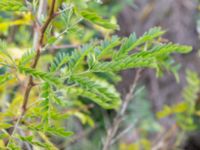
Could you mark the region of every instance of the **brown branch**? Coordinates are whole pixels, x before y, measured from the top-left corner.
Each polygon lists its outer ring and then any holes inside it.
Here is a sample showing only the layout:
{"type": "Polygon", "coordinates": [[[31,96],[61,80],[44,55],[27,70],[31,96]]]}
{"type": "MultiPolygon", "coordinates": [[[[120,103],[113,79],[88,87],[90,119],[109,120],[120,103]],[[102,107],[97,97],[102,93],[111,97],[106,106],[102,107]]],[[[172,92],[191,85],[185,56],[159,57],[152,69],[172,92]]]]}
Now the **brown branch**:
{"type": "Polygon", "coordinates": [[[47,48],[51,50],[64,49],[73,48],[77,48],[81,46],[79,45],[72,45],[68,44],[70,45],[57,45],[47,48]]]}
{"type": "Polygon", "coordinates": [[[50,54],[54,54],[58,51],[57,50],[63,49],[76,48],[80,47],[80,45],[72,45],[68,44],[70,45],[58,45],[50,46],[46,48],[48,50],[46,50],[41,54],[52,53],[50,54]]]}
{"type": "MultiPolygon", "coordinates": [[[[39,38],[36,44],[36,55],[31,66],[31,68],[36,68],[37,65],[40,57],[41,49],[43,46],[44,35],[46,30],[48,27],[50,23],[53,19],[55,17],[54,12],[56,0],[52,0],[48,17],[46,21],[41,28],[40,26],[39,29],[39,38]]],[[[13,135],[20,122],[27,110],[27,106],[29,98],[29,97],[31,90],[35,85],[33,81],[33,77],[31,75],[28,79],[28,81],[27,85],[25,89],[25,92],[22,107],[21,106],[22,111],[21,115],[17,118],[17,122],[15,124],[11,133],[10,132],[10,137],[8,141],[5,145],[8,146],[13,135]]],[[[38,25],[37,22],[36,24],[38,25]]]]}
{"type": "Polygon", "coordinates": [[[174,124],[162,134],[156,139],[157,140],[153,142],[153,145],[152,150],[158,150],[162,149],[165,150],[163,149],[167,150],[167,148],[169,144],[171,149],[172,148],[174,144],[173,143],[169,143],[171,142],[169,141],[174,142],[173,140],[173,136],[176,135],[177,131],[178,133],[178,128],[177,124],[174,124]]]}
{"type": "MultiPolygon", "coordinates": [[[[39,35],[40,36],[36,46],[36,55],[31,66],[31,68],[36,68],[38,62],[40,57],[41,49],[43,46],[44,35],[46,30],[48,27],[50,23],[53,19],[54,18],[54,14],[55,4],[56,0],[52,0],[52,2],[49,14],[47,19],[43,26],[41,28],[40,26],[39,35]]],[[[29,97],[31,90],[34,86],[35,85],[33,81],[33,77],[31,76],[30,75],[27,86],[25,90],[24,98],[22,108],[22,114],[24,115],[27,109],[27,105],[29,97]]]]}
{"type": "Polygon", "coordinates": [[[104,145],[103,146],[103,150],[109,150],[110,146],[112,145],[112,141],[113,139],[116,135],[120,125],[123,119],[124,114],[127,109],[127,107],[129,103],[133,97],[133,92],[134,92],[142,70],[140,69],[139,68],[136,72],[136,73],[132,86],[129,91],[129,92],[126,96],[123,102],[122,103],[121,107],[116,116],[114,119],[113,123],[109,129],[108,128],[107,134],[104,145]]]}

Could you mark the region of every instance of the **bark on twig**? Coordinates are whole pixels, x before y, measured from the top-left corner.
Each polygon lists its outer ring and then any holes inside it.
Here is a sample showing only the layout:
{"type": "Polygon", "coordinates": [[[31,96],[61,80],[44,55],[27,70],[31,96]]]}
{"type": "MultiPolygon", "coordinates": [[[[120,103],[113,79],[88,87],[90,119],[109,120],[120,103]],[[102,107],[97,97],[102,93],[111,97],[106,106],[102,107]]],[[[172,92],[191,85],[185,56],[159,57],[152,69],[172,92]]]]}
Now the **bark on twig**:
{"type": "MultiPolygon", "coordinates": [[[[49,14],[45,23],[40,27],[39,28],[39,36],[38,40],[36,44],[36,55],[31,66],[31,68],[36,68],[37,65],[40,57],[41,49],[43,46],[44,35],[46,30],[48,27],[50,23],[53,19],[55,17],[54,12],[56,0],[52,0],[52,2],[50,8],[49,14]]],[[[27,110],[27,106],[29,98],[29,97],[31,90],[35,85],[32,77],[31,75],[28,79],[28,83],[25,89],[25,92],[22,106],[21,108],[22,112],[20,116],[18,117],[16,122],[11,133],[10,132],[10,137],[6,145],[7,147],[9,144],[10,140],[15,132],[15,131],[18,126],[20,122],[27,110]]]]}
{"type": "Polygon", "coordinates": [[[106,138],[103,146],[103,150],[109,150],[110,146],[112,145],[112,141],[113,139],[116,135],[120,125],[123,119],[123,117],[127,109],[127,107],[133,97],[133,92],[134,92],[142,70],[140,69],[139,68],[136,72],[136,73],[132,86],[129,91],[129,92],[126,96],[123,102],[122,103],[121,107],[116,116],[114,119],[112,126],[108,129],[106,138]]]}
{"type": "MultiPolygon", "coordinates": [[[[32,63],[31,68],[36,68],[38,62],[40,57],[41,49],[43,45],[43,41],[45,32],[49,25],[52,20],[53,20],[54,16],[54,9],[56,0],[52,0],[52,2],[50,10],[48,17],[46,21],[43,25],[44,26],[40,27],[39,34],[39,38],[36,45],[36,55],[33,61],[33,65],[32,63]]],[[[22,108],[22,114],[24,114],[26,112],[28,100],[29,98],[30,92],[34,85],[35,85],[33,81],[33,77],[31,76],[30,75],[27,86],[25,90],[24,98],[22,108]]]]}

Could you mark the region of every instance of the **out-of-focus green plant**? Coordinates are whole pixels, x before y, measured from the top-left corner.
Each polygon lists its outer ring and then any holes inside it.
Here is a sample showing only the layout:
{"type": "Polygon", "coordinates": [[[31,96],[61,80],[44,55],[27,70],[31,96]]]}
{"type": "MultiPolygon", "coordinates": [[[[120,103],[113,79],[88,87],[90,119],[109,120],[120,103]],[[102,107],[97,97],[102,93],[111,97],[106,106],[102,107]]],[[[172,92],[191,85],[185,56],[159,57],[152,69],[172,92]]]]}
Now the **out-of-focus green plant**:
{"type": "Polygon", "coordinates": [[[125,119],[125,123],[124,128],[127,129],[126,132],[123,133],[125,137],[126,134],[132,136],[128,133],[131,133],[135,131],[135,133],[138,137],[130,144],[124,143],[123,138],[119,145],[119,149],[122,150],[138,150],[142,149],[147,150],[152,149],[152,141],[148,138],[152,133],[156,133],[160,131],[161,131],[161,127],[159,123],[156,119],[151,109],[153,109],[150,107],[152,107],[150,102],[148,99],[147,95],[148,95],[146,90],[143,86],[142,88],[136,88],[139,89],[135,92],[134,97],[134,99],[129,105],[125,119]]]}
{"type": "Polygon", "coordinates": [[[200,90],[200,79],[197,73],[193,71],[189,70],[187,70],[186,73],[187,86],[184,88],[182,94],[184,101],[181,102],[172,106],[164,106],[163,110],[157,113],[157,116],[160,118],[166,117],[170,115],[175,115],[175,118],[178,126],[184,131],[192,130],[197,129],[197,125],[195,119],[199,120],[197,116],[199,115],[199,111],[197,106],[198,104],[197,100],[198,98],[198,94],[200,90]]]}
{"type": "Polygon", "coordinates": [[[139,150],[144,149],[142,150],[147,150],[151,149],[151,142],[149,140],[145,139],[143,139],[141,138],[138,142],[130,144],[121,143],[119,146],[119,149],[122,150],[139,150]]]}
{"type": "Polygon", "coordinates": [[[151,68],[159,70],[170,69],[168,60],[173,58],[169,55],[172,53],[186,53],[190,51],[192,47],[169,43],[162,44],[157,40],[166,32],[158,27],[153,28],[148,31],[142,36],[138,37],[133,33],[128,37],[108,36],[103,40],[92,40],[92,35],[86,31],[92,26],[95,29],[101,29],[111,31],[118,29],[117,24],[109,21],[100,15],[89,5],[90,1],[86,0],[51,0],[45,1],[32,0],[18,1],[2,0],[0,3],[0,24],[1,30],[0,35],[1,39],[0,46],[0,107],[1,111],[0,116],[0,145],[1,149],[11,149],[15,150],[20,149],[59,149],[59,145],[51,141],[57,137],[62,141],[74,133],[68,129],[65,124],[70,117],[74,116],[80,120],[82,124],[88,124],[93,127],[95,123],[91,117],[88,104],[96,104],[105,109],[118,109],[121,103],[120,96],[113,84],[118,80],[117,74],[119,71],[131,68],[151,68]],[[82,33],[79,39],[76,37],[81,31],[82,33]],[[44,12],[40,13],[42,7],[44,12]],[[64,49],[59,52],[56,51],[60,49],[64,49]],[[89,41],[90,43],[84,44],[89,41]]]}

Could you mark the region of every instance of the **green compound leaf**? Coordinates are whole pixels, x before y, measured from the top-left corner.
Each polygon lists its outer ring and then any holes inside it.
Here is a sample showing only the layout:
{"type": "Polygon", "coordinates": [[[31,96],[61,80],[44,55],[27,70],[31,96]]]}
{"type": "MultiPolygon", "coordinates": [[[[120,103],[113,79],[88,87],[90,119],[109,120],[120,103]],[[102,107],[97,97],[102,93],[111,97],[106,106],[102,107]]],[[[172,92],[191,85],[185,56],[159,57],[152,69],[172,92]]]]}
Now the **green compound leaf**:
{"type": "Polygon", "coordinates": [[[27,10],[23,3],[23,1],[19,0],[1,0],[0,3],[0,11],[26,11],[27,10]]]}
{"type": "Polygon", "coordinates": [[[104,108],[109,109],[118,109],[121,103],[120,96],[114,87],[115,86],[113,86],[102,80],[88,78],[86,77],[74,76],[69,79],[74,82],[78,85],[78,88],[70,88],[69,92],[76,92],[80,94],[80,96],[86,97],[90,99],[98,104],[104,108]]]}
{"type": "Polygon", "coordinates": [[[33,76],[33,77],[41,79],[49,83],[51,83],[55,85],[57,85],[61,84],[61,82],[59,78],[57,78],[50,73],[39,71],[35,69],[23,67],[21,66],[19,66],[19,71],[22,73],[33,76]]]}
{"type": "Polygon", "coordinates": [[[118,29],[119,27],[115,24],[111,23],[108,21],[104,19],[100,16],[94,12],[86,10],[82,11],[80,13],[83,18],[90,22],[105,28],[108,29],[118,29]]]}

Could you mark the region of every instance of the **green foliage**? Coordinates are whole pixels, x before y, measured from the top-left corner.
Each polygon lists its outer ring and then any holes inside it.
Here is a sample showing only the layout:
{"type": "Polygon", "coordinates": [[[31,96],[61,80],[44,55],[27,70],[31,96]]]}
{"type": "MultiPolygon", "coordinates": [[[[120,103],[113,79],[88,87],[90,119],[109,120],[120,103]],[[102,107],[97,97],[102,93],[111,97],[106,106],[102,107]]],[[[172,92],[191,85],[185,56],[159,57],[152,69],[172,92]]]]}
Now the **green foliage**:
{"type": "Polygon", "coordinates": [[[68,55],[64,53],[58,53],[58,54],[52,62],[50,66],[50,70],[49,68],[50,72],[54,72],[58,70],[69,61],[69,57],[70,59],[69,55],[68,55]]]}
{"type": "Polygon", "coordinates": [[[193,104],[194,100],[196,100],[198,97],[198,93],[200,89],[200,80],[198,74],[196,72],[189,70],[187,70],[186,73],[186,77],[187,83],[188,85],[184,88],[182,93],[183,97],[184,100],[188,102],[192,102],[193,104]]]}
{"type": "Polygon", "coordinates": [[[193,71],[187,70],[186,75],[187,85],[183,90],[183,91],[182,95],[185,103],[187,103],[184,105],[187,105],[187,109],[181,114],[179,115],[178,113],[177,117],[177,121],[180,127],[185,130],[192,130],[196,128],[197,128],[198,122],[196,125],[195,120],[195,116],[197,116],[198,107],[196,107],[196,103],[198,96],[198,94],[200,90],[200,79],[197,73],[193,71]]]}
{"type": "Polygon", "coordinates": [[[97,103],[101,106],[108,109],[111,108],[119,108],[120,104],[120,97],[119,95],[113,86],[104,81],[96,79],[91,79],[84,77],[78,76],[80,77],[73,76],[69,79],[74,82],[76,82],[74,83],[80,86],[80,87],[79,91],[81,92],[80,95],[89,98],[97,103]]]}
{"type": "Polygon", "coordinates": [[[110,23],[107,21],[103,19],[94,12],[92,12],[88,10],[85,10],[81,12],[81,16],[87,20],[93,23],[108,29],[118,29],[118,26],[114,24],[110,23]]]}
{"type": "Polygon", "coordinates": [[[127,40],[126,38],[120,49],[117,55],[119,58],[119,54],[120,56],[127,55],[128,52],[145,43],[146,42],[152,42],[152,40],[164,34],[166,32],[164,31],[159,28],[153,28],[148,31],[149,32],[144,33],[144,35],[138,39],[137,38],[135,33],[131,34],[127,40]]]}
{"type": "Polygon", "coordinates": [[[11,78],[11,75],[9,74],[3,74],[5,75],[0,75],[0,83],[1,85],[7,81],[11,78]]]}
{"type": "Polygon", "coordinates": [[[73,51],[69,61],[69,69],[72,73],[82,62],[83,64],[84,59],[92,49],[94,47],[91,45],[85,45],[79,50],[77,50],[73,51]]]}
{"type": "Polygon", "coordinates": [[[19,71],[25,74],[33,76],[33,77],[41,79],[48,82],[57,85],[55,84],[59,85],[60,84],[60,80],[54,76],[50,73],[39,71],[35,69],[23,67],[21,66],[19,66],[19,71]]]}
{"type": "MultiPolygon", "coordinates": [[[[1,132],[4,139],[0,141],[0,147],[11,149],[20,149],[22,143],[30,144],[34,148],[55,149],[53,138],[64,139],[69,136],[72,136],[73,132],[68,130],[66,123],[68,119],[73,117],[77,118],[82,124],[94,127],[95,123],[89,110],[90,105],[100,108],[118,110],[121,105],[121,97],[114,85],[119,81],[118,73],[123,70],[133,68],[151,68],[156,69],[159,73],[165,70],[177,73],[174,67],[175,62],[171,56],[172,53],[188,53],[192,47],[170,43],[160,43],[158,39],[166,32],[160,28],[156,27],[151,29],[138,38],[134,32],[128,37],[109,36],[111,32],[119,28],[116,24],[109,22],[110,18],[105,19],[101,16],[97,12],[90,8],[94,2],[85,0],[63,1],[61,7],[61,1],[57,1],[55,9],[60,8],[58,14],[48,27],[44,34],[34,34],[37,42],[37,36],[41,36],[42,41],[39,46],[40,54],[33,50],[31,43],[26,37],[32,37],[33,31],[37,32],[35,25],[39,23],[35,15],[39,5],[36,0],[29,3],[31,10],[27,9],[23,1],[15,1],[2,0],[0,3],[0,9],[7,15],[12,15],[10,18],[5,18],[0,25],[8,34],[11,34],[9,28],[15,27],[17,36],[13,37],[12,45],[0,40],[0,97],[1,101],[0,126],[1,132]],[[109,33],[106,36],[105,40],[93,40],[93,37],[100,37],[98,31],[90,31],[91,27],[86,23],[88,20],[94,27],[101,26],[100,33],[105,34],[104,29],[109,29],[109,33]],[[73,44],[78,45],[79,48],[71,48],[57,49],[54,47],[62,45],[73,44]],[[10,19],[15,17],[14,12],[24,19],[14,21],[10,19]],[[31,65],[35,60],[39,60],[35,68],[31,65]],[[28,80],[33,81],[33,85],[26,86],[28,80]],[[7,130],[14,126],[12,135],[7,130]],[[27,32],[24,38],[20,38],[23,34],[23,32],[27,32]],[[83,34],[77,39],[82,29],[83,34]],[[18,26],[24,27],[18,31],[18,26]],[[27,105],[26,110],[21,106],[27,105]],[[88,45],[85,41],[91,41],[88,45]],[[26,14],[22,11],[27,10],[26,14]],[[8,141],[7,145],[3,142],[8,141]],[[30,93],[26,94],[30,89],[30,93]]],[[[183,112],[183,105],[173,108],[177,111],[183,112]]],[[[149,112],[149,106],[144,106],[145,111],[149,112]]],[[[45,21],[46,14],[40,17],[45,21]]],[[[51,4],[49,0],[47,4],[49,8],[51,4]]],[[[0,31],[3,36],[8,36],[0,31]]]]}
{"type": "Polygon", "coordinates": [[[27,64],[31,62],[31,61],[35,56],[35,51],[34,50],[30,50],[26,52],[21,58],[19,62],[19,66],[20,64],[22,66],[27,64]]]}
{"type": "Polygon", "coordinates": [[[109,53],[112,54],[114,48],[120,45],[121,41],[119,37],[115,36],[112,36],[110,40],[108,40],[102,41],[99,47],[96,47],[95,52],[96,52],[95,54],[98,60],[103,57],[109,54],[109,53]]]}
{"type": "Polygon", "coordinates": [[[51,110],[51,100],[50,102],[51,98],[50,100],[51,92],[51,88],[48,82],[45,82],[42,86],[41,91],[42,89],[41,98],[43,98],[41,104],[41,108],[42,106],[41,110],[43,114],[42,119],[43,125],[44,123],[44,128],[48,127],[50,125],[51,113],[50,114],[51,110]]]}
{"type": "Polygon", "coordinates": [[[164,106],[163,110],[157,113],[157,115],[159,118],[163,118],[168,116],[171,115],[175,115],[175,120],[176,118],[177,123],[181,128],[183,131],[192,130],[193,130],[198,127],[195,125],[195,121],[194,117],[198,114],[198,109],[196,106],[196,101],[198,97],[198,93],[200,89],[200,80],[198,75],[196,72],[189,70],[187,70],[186,73],[187,86],[183,89],[182,96],[184,101],[176,104],[172,106],[164,106]]]}
{"type": "Polygon", "coordinates": [[[35,141],[33,136],[29,136],[25,137],[23,136],[19,136],[19,139],[25,142],[27,142],[33,145],[43,148],[50,149],[50,146],[47,144],[41,142],[35,141]]]}
{"type": "Polygon", "coordinates": [[[22,1],[23,0],[11,0],[13,1],[7,0],[1,0],[0,3],[0,10],[3,11],[22,11],[27,10],[22,1]]]}

